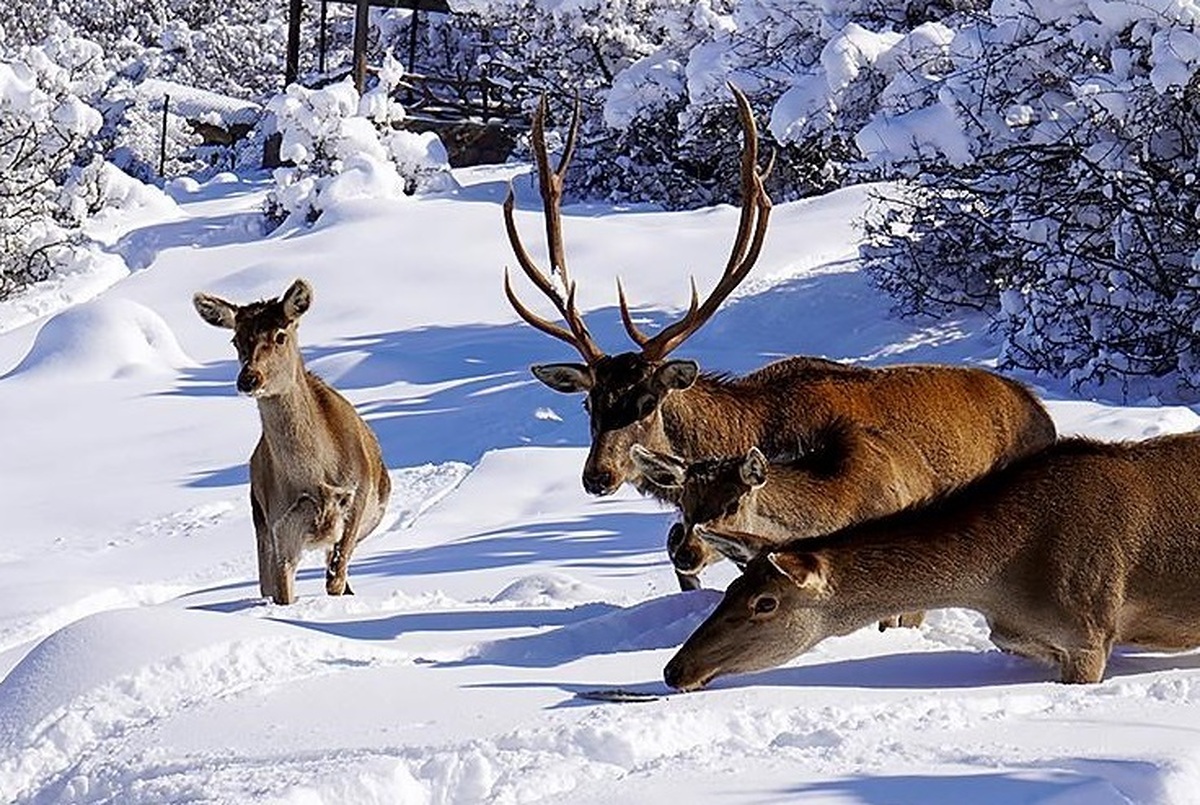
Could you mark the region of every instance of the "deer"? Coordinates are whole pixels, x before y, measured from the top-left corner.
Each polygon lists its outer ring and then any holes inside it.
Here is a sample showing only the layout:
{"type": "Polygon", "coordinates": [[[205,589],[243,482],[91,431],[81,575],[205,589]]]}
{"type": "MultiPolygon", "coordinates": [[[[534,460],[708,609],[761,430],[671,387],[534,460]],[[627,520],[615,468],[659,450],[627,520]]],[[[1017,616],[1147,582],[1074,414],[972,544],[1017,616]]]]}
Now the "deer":
{"type": "MultiPolygon", "coordinates": [[[[907,478],[897,457],[904,445],[892,446],[885,433],[858,427],[841,417],[828,424],[806,445],[797,445],[796,451],[769,459],[754,445],[742,456],[706,458],[691,462],[635,444],[631,448],[631,458],[644,479],[674,496],[683,521],[672,526],[668,539],[667,551],[677,573],[693,577],[723,556],[717,543],[710,543],[702,534],[751,533],[770,543],[781,544],[797,539],[822,535],[852,524],[897,511],[909,502],[932,497],[935,485],[928,477],[907,478]]],[[[880,631],[896,626],[917,627],[924,621],[923,612],[905,613],[880,621],[880,631]]],[[[729,557],[742,565],[740,553],[729,557]]]]}
{"type": "MultiPolygon", "coordinates": [[[[574,348],[584,361],[531,365],[533,377],[559,393],[584,394],[592,441],[581,473],[584,490],[595,495],[613,494],[624,482],[673,506],[672,494],[642,478],[629,454],[633,443],[691,461],[704,457],[742,454],[755,445],[771,456],[804,442],[836,417],[888,434],[905,489],[942,491],[963,484],[991,469],[1042,448],[1057,438],[1054,424],[1037,398],[1020,383],[979,368],[913,364],[871,368],[805,356],[790,356],[738,377],[702,372],[695,360],[668,357],[707,322],[754,266],[764,245],[772,204],[763,184],[774,161],[759,169],[757,131],[751,106],[741,91],[731,85],[742,133],[740,164],[741,209],[733,244],[721,276],[702,303],[693,280],[690,304],[683,316],[649,336],[634,323],[623,287],[617,282],[620,316],[635,350],[609,355],[601,349],[588,330],[576,301],[576,287],[566,264],[561,207],[566,172],[577,141],[579,114],[578,101],[559,161],[552,169],[545,138],[546,98],[541,101],[533,117],[530,137],[542,203],[550,273],[539,267],[521,241],[514,214],[514,193],[511,185],[502,207],[509,244],[524,275],[553,305],[563,324],[534,312],[516,296],[506,267],[503,292],[519,317],[535,329],[574,348]]],[[[861,481],[861,477],[841,472],[826,484],[831,497],[841,498],[842,488],[861,481]]],[[[697,576],[676,572],[681,589],[699,587],[697,576]]],[[[864,462],[859,456],[847,456],[846,467],[864,462]]]]}
{"type": "Polygon", "coordinates": [[[240,366],[235,388],[256,400],[261,422],[261,436],[249,460],[251,513],[256,536],[260,594],[278,604],[292,604],[295,599],[295,574],[303,551],[322,547],[325,552],[325,587],[331,597],[353,593],[348,581],[348,562],[357,544],[377,527],[386,509],[392,487],[375,434],[345,397],[305,368],[297,339],[298,321],[312,304],[313,290],[307,281],[297,278],[281,297],[239,305],[206,293],[195,293],[192,303],[202,319],[210,325],[231,330],[240,366]]]}
{"type": "Polygon", "coordinates": [[[731,582],[721,601],[666,665],[663,679],[681,692],[702,688],[717,676],[762,670],[784,663],[828,637],[848,634],[895,611],[959,606],[983,613],[997,648],[1057,667],[1062,683],[1094,683],[1102,681],[1113,645],[1122,644],[1160,651],[1181,651],[1200,646],[1200,487],[1195,477],[1200,461],[1200,433],[1186,433],[1133,442],[1104,443],[1081,438],[1065,439],[933,500],[820,537],[776,544],[754,534],[734,533],[704,535],[746,563],[744,573],[731,582]]]}

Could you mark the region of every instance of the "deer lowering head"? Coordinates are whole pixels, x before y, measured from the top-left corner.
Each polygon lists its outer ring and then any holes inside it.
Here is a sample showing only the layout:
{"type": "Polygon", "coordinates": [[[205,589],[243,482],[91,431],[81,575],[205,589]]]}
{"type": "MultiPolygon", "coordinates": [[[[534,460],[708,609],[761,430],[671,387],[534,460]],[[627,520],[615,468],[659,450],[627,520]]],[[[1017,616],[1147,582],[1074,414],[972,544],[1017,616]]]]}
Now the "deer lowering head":
{"type": "Polygon", "coordinates": [[[836,607],[827,583],[828,568],[822,557],[816,554],[777,550],[764,541],[751,535],[740,535],[731,539],[714,536],[709,538],[721,544],[721,550],[745,565],[744,573],[732,581],[718,607],[681,648],[664,669],[664,680],[673,688],[687,691],[704,687],[716,676],[752,672],[776,666],[805,651],[833,631],[827,620],[836,607]]]}
{"type": "Polygon", "coordinates": [[[304,368],[296,337],[297,321],[311,306],[312,294],[311,285],[299,278],[288,289],[281,298],[255,302],[241,306],[205,293],[197,293],[194,297],[194,306],[201,317],[211,325],[235,331],[232,342],[237,352],[240,368],[236,383],[237,390],[256,398],[282,394],[303,379],[304,368]]]}
{"type": "Polygon", "coordinates": [[[622,286],[617,282],[622,322],[638,350],[612,355],[605,354],[590,335],[576,304],[576,287],[567,270],[563,239],[561,205],[564,176],[575,145],[579,121],[577,104],[563,154],[556,167],[551,169],[545,138],[546,103],[544,97],[533,119],[531,138],[539,178],[550,263],[549,275],[536,265],[521,241],[513,218],[514,198],[511,188],[504,205],[506,231],[518,263],[529,280],[554,304],[566,327],[533,313],[516,296],[505,272],[505,294],[517,313],[531,326],[576,348],[584,362],[534,365],[531,372],[548,387],[563,393],[585,393],[592,439],[582,478],[585,489],[592,494],[611,494],[623,483],[637,478],[628,452],[634,443],[670,448],[662,417],[664,403],[673,395],[691,388],[700,371],[694,360],[669,359],[670,354],[705,323],[754,266],[763,245],[771,204],[762,182],[771,169],[760,170],[757,163],[757,132],[749,103],[740,91],[732,87],[744,136],[741,157],[742,208],[734,244],[720,280],[702,303],[692,283],[691,304],[684,316],[650,337],[634,324],[622,286]]]}

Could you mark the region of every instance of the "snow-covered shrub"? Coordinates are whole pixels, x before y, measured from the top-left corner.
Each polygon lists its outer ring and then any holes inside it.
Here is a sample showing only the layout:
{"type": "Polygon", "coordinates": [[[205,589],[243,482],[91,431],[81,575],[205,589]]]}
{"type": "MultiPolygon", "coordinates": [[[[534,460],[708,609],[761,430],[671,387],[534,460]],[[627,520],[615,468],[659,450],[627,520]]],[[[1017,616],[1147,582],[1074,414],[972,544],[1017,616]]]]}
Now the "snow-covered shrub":
{"type": "Polygon", "coordinates": [[[23,48],[15,58],[0,62],[0,299],[29,284],[69,270],[86,257],[86,240],[80,233],[82,222],[108,205],[103,166],[92,144],[103,123],[101,114],[83,99],[95,91],[96,73],[92,67],[100,58],[99,47],[82,40],[62,37],[48,47],[23,48]]]}
{"type": "Polygon", "coordinates": [[[1200,388],[1200,190],[1196,177],[1200,147],[1199,6],[1167,1],[1076,4],[1007,0],[994,4],[989,18],[956,31],[944,50],[952,65],[931,76],[923,106],[878,112],[858,133],[858,143],[872,164],[910,177],[911,188],[869,224],[870,240],[863,253],[870,270],[906,310],[937,313],[948,304],[992,309],[1004,339],[1003,360],[1009,365],[1068,376],[1076,385],[1151,376],[1188,388],[1200,388]]]}
{"type": "Polygon", "coordinates": [[[389,97],[395,77],[399,75],[398,65],[389,61],[381,72],[379,85],[360,97],[349,79],[313,91],[295,83],[269,102],[268,108],[282,137],[280,157],[292,165],[275,169],[276,185],[267,198],[267,217],[276,224],[293,215],[310,222],[335,203],[357,197],[397,197],[418,191],[448,188],[453,183],[444,149],[434,133],[418,134],[394,127],[403,119],[404,109],[389,97]]]}
{"type": "MultiPolygon", "coordinates": [[[[282,86],[286,33],[287,4],[230,0],[218,3],[211,0],[95,0],[85,3],[46,3],[39,0],[9,0],[0,19],[0,38],[11,47],[35,45],[65,27],[101,45],[107,59],[124,67],[128,77],[138,82],[147,77],[165,78],[222,93],[252,99],[263,99],[282,86]]],[[[303,20],[304,42],[315,42],[315,16],[309,9],[303,20]]]]}

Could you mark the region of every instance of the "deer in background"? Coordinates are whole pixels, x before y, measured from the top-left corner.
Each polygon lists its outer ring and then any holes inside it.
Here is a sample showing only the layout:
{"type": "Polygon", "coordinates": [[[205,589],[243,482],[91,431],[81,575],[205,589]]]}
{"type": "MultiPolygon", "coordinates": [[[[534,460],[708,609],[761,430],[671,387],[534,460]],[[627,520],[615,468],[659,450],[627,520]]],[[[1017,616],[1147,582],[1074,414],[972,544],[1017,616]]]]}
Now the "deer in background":
{"type": "MultiPolygon", "coordinates": [[[[894,450],[885,434],[858,427],[842,418],[821,429],[812,442],[771,461],[755,446],[742,456],[701,459],[690,463],[669,454],[657,453],[635,444],[630,454],[641,476],[676,500],[683,521],[672,526],[667,551],[678,574],[694,577],[721,557],[721,541],[709,542],[703,534],[752,533],[767,543],[783,544],[792,540],[832,533],[842,527],[897,511],[912,501],[928,498],[933,494],[933,480],[924,476],[908,479],[897,456],[903,445],[894,450]]],[[[894,626],[920,626],[924,613],[916,612],[880,620],[880,630],[894,626]]],[[[741,553],[729,557],[743,565],[741,553]]]]}
{"type": "Polygon", "coordinates": [[[680,691],[701,688],[717,676],[765,669],[785,662],[827,637],[848,634],[890,613],[915,608],[966,607],[983,613],[998,648],[1057,666],[1063,683],[1100,682],[1114,644],[1129,644],[1153,650],[1180,651],[1200,646],[1200,469],[1200,434],[1194,433],[1116,444],[1068,438],[958,490],[921,505],[824,536],[779,546],[748,534],[707,535],[747,563],[743,574],[730,584],[723,599],[665,667],[665,682],[680,691]]]}
{"type": "Polygon", "coordinates": [[[205,293],[194,294],[194,307],[209,325],[234,330],[233,341],[241,367],[236,382],[237,390],[256,399],[263,433],[250,459],[251,510],[256,534],[260,592],[278,604],[291,604],[295,598],[295,573],[303,550],[324,547],[326,555],[326,590],[329,595],[352,594],[347,577],[349,559],[357,543],[376,527],[384,514],[390,493],[390,481],[375,434],[345,398],[305,368],[297,340],[297,321],[311,305],[313,291],[305,280],[296,280],[280,298],[238,305],[205,293]]]}
{"type": "MultiPolygon", "coordinates": [[[[538,267],[521,241],[514,218],[514,198],[511,186],[503,207],[508,239],[524,275],[552,302],[566,327],[534,313],[516,297],[506,270],[503,290],[517,314],[534,328],[574,347],[584,362],[532,365],[533,376],[557,392],[585,394],[592,441],[582,474],[583,487],[592,494],[608,495],[626,482],[673,505],[673,494],[644,480],[629,454],[633,444],[691,461],[708,456],[741,455],[756,445],[769,456],[790,450],[839,416],[861,427],[888,434],[897,472],[905,481],[896,505],[911,503],[908,490],[937,492],[956,487],[997,466],[1044,447],[1055,439],[1055,427],[1041,404],[1020,384],[979,369],[923,365],[863,368],[802,356],[784,359],[737,378],[701,373],[695,361],[668,357],[708,320],[753,267],[761,252],[772,205],[762,183],[767,172],[758,168],[757,131],[748,100],[732,86],[743,136],[740,164],[742,207],[733,246],[720,279],[702,303],[693,282],[690,306],[682,317],[653,335],[644,334],[633,322],[622,286],[617,282],[621,319],[637,350],[608,356],[594,343],[576,303],[576,288],[566,266],[561,207],[564,177],[575,145],[579,120],[578,104],[558,167],[552,170],[545,140],[545,98],[533,118],[531,138],[538,174],[551,270],[549,274],[538,267]]],[[[863,481],[860,475],[840,473],[826,484],[831,497],[844,500],[844,487],[863,481]]],[[[683,589],[699,586],[695,576],[678,574],[683,589]]],[[[849,455],[845,466],[863,463],[862,456],[849,455]]]]}

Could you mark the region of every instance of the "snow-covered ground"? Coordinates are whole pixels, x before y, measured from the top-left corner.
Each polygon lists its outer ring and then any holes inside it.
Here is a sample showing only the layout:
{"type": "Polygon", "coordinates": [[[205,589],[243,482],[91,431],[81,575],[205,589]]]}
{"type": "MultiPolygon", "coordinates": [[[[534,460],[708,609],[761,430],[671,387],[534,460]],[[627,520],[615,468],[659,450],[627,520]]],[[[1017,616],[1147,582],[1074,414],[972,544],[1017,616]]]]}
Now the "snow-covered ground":
{"type": "MultiPolygon", "coordinates": [[[[632,491],[590,499],[579,484],[588,431],[579,399],[554,394],[529,377],[528,363],[573,358],[568,348],[520,322],[501,294],[501,269],[511,261],[498,207],[509,175],[516,173],[526,242],[540,244],[540,219],[529,179],[510,167],[461,172],[458,192],[396,201],[349,201],[330,210],[312,230],[286,229],[263,238],[256,222],[262,187],[225,177],[202,187],[181,184],[112,225],[111,254],[130,267],[41,289],[35,298],[0,305],[0,507],[4,521],[0,560],[0,800],[25,802],[450,803],[719,801],[725,803],[1144,803],[1200,801],[1200,658],[1117,655],[1103,685],[1065,688],[1046,669],[993,650],[979,616],[963,611],[933,612],[922,630],[865,631],[827,642],[779,670],[723,679],[701,693],[669,696],[660,669],[713,604],[734,571],[726,565],[707,574],[708,590],[680,594],[662,546],[672,514],[632,491]],[[235,360],[227,336],[201,322],[190,303],[196,289],[241,301],[279,294],[298,275],[313,282],[316,301],[300,327],[308,364],[358,405],[379,434],[396,489],[388,517],[350,563],[355,597],[326,598],[317,555],[300,572],[298,604],[281,608],[258,599],[245,463],[259,432],[255,404],[234,394],[235,360]],[[660,695],[654,701],[616,704],[580,699],[578,692],[618,687],[660,695]]],[[[856,271],[854,222],[868,189],[777,207],[764,253],[748,284],[682,351],[712,369],[743,372],[783,354],[806,353],[864,362],[932,361],[989,365],[997,350],[981,318],[915,324],[888,317],[886,300],[856,271]]],[[[610,353],[628,348],[614,305],[618,274],[650,327],[670,319],[686,301],[688,273],[710,288],[737,223],[733,208],[671,213],[576,206],[565,217],[569,257],[593,334],[610,353]]],[[[1127,439],[1195,428],[1200,419],[1189,408],[1083,401],[1054,386],[1039,388],[1063,432],[1127,439]]],[[[523,298],[546,309],[525,283],[523,298]]]]}

